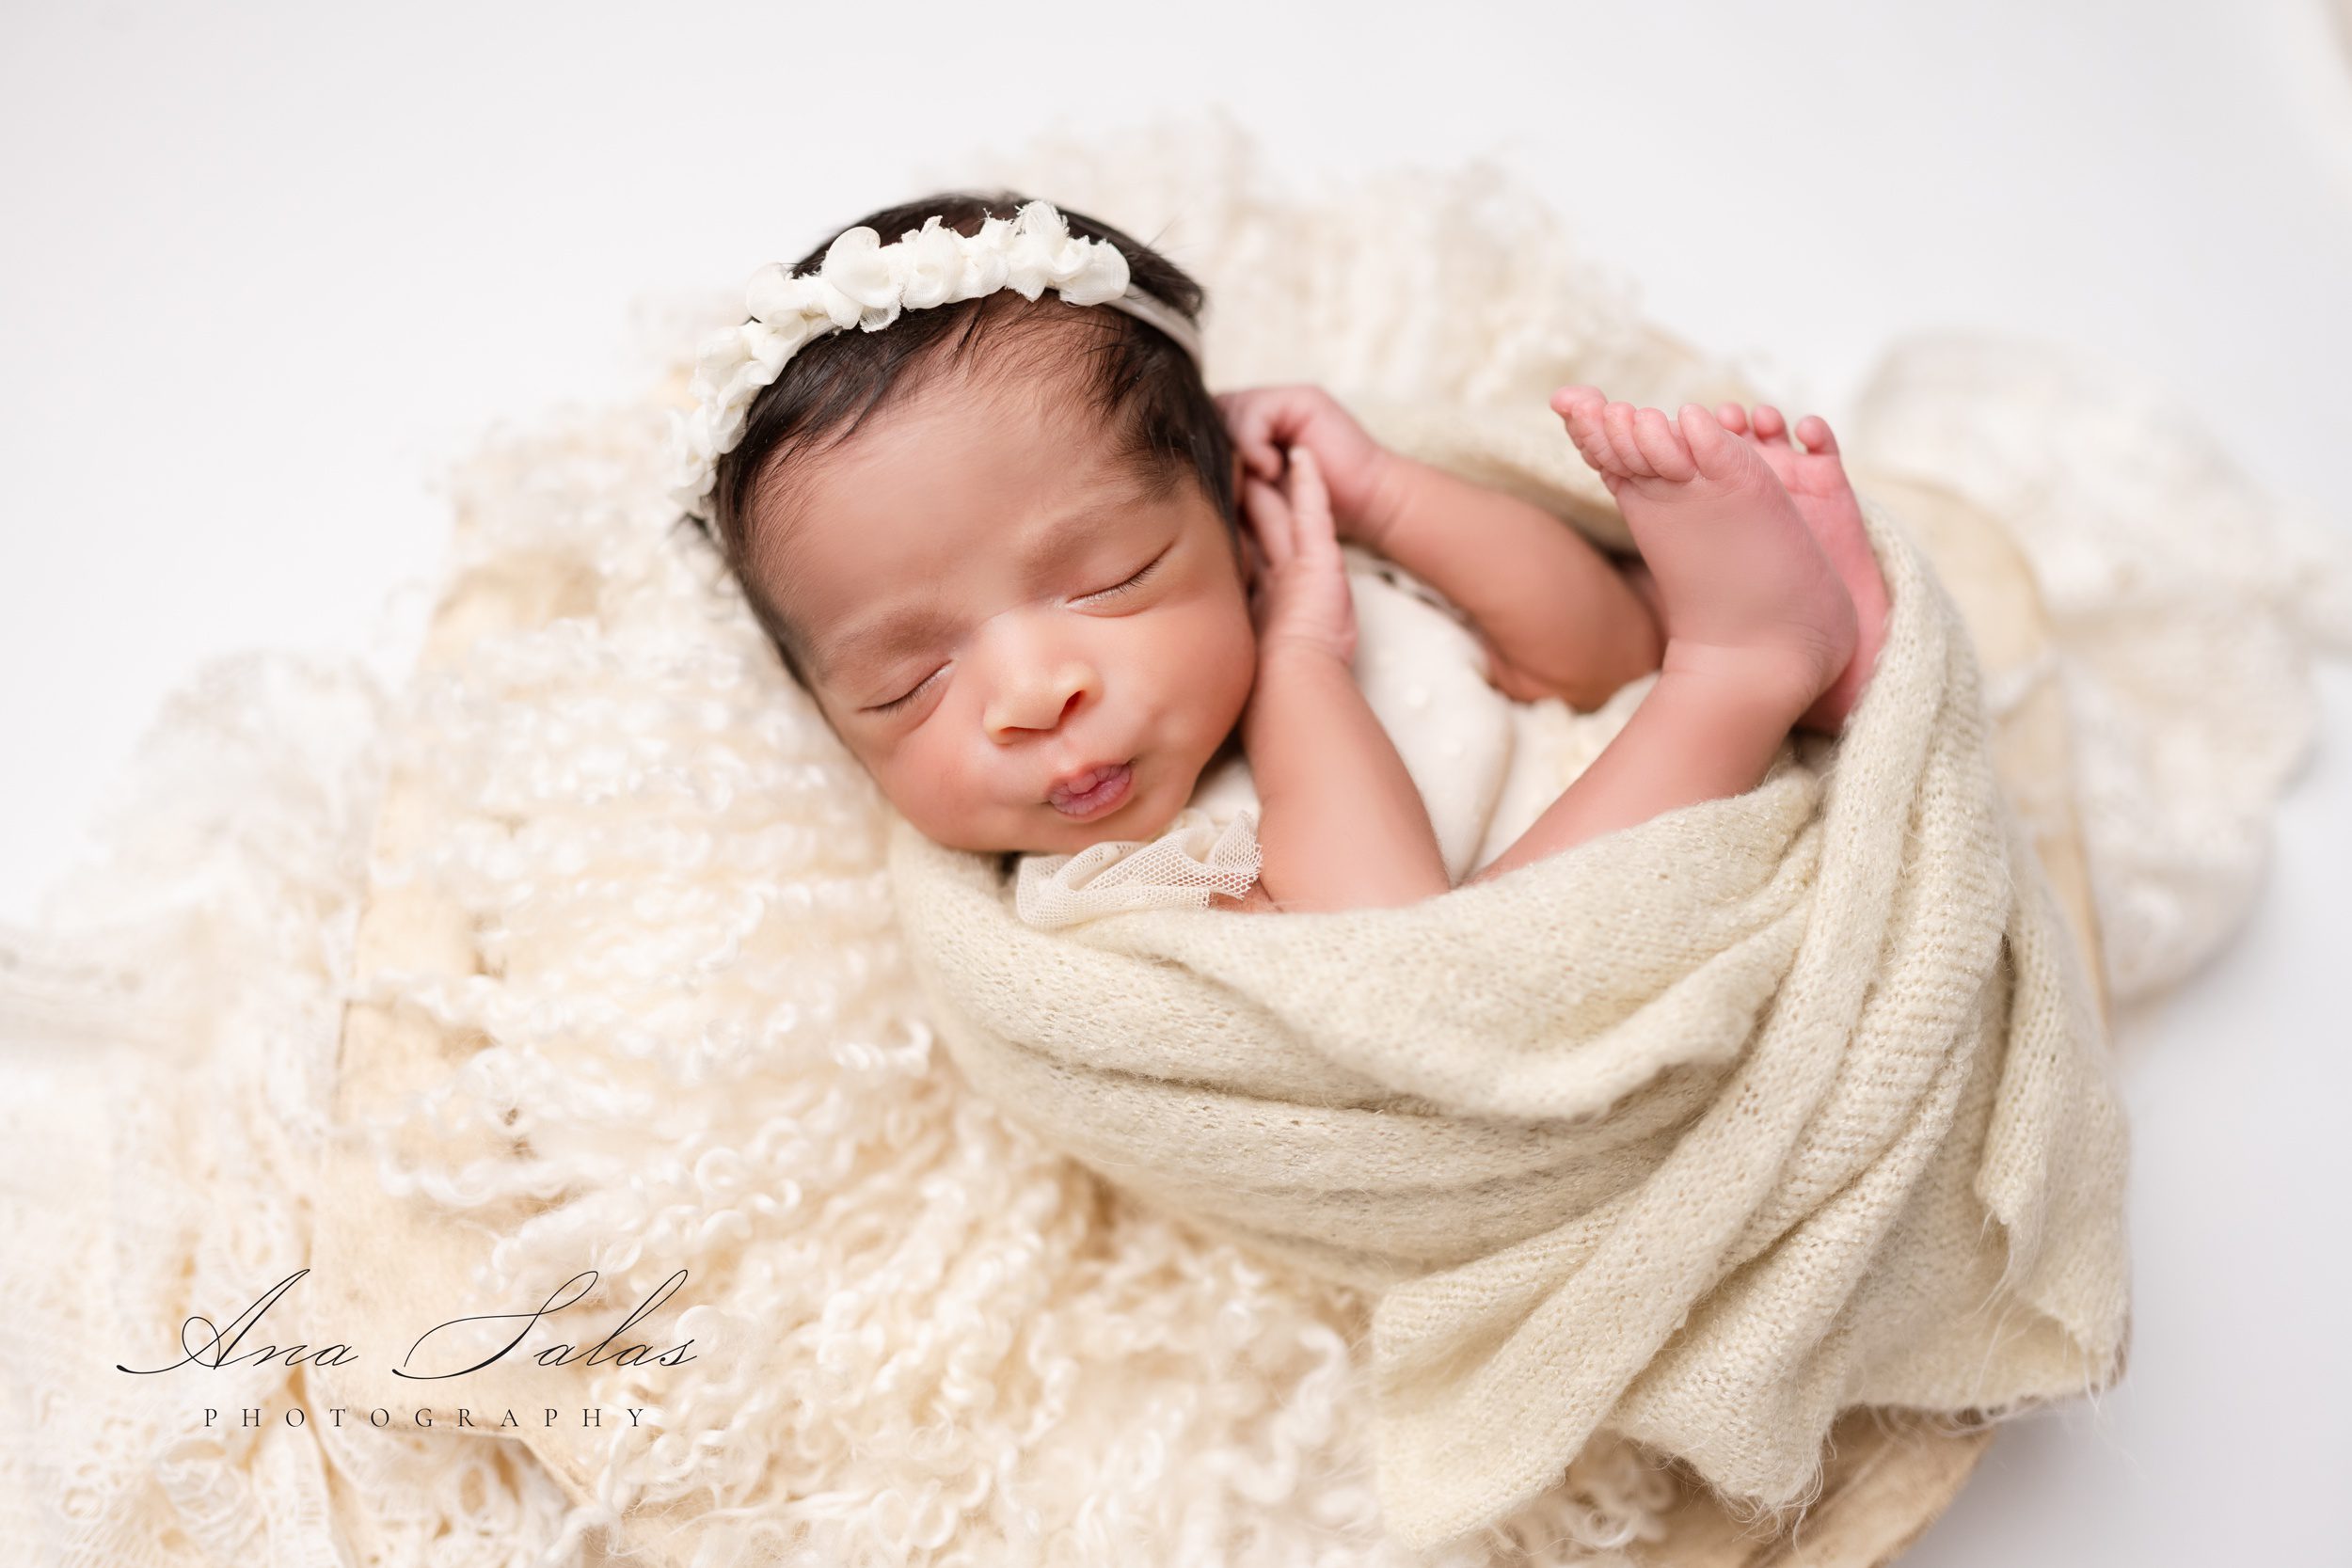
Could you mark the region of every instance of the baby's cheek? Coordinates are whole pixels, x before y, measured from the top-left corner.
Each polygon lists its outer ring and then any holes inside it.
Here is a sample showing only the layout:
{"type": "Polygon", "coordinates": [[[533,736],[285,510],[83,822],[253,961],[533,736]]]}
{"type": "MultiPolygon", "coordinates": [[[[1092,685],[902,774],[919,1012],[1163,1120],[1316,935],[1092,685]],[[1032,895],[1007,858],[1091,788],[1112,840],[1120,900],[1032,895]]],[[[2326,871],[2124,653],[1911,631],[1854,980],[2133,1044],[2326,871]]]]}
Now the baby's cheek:
{"type": "Polygon", "coordinates": [[[947,743],[944,737],[930,737],[922,745],[908,748],[899,758],[900,776],[911,798],[920,803],[920,814],[901,801],[899,809],[919,825],[933,824],[932,836],[944,839],[987,837],[1000,805],[990,789],[984,771],[969,749],[947,743]]]}
{"type": "Polygon", "coordinates": [[[1228,595],[1218,595],[1197,637],[1200,646],[1195,664],[1206,710],[1205,722],[1218,733],[1214,738],[1220,743],[1238,718],[1254,680],[1256,665],[1255,639],[1246,600],[1238,590],[1228,595]]]}

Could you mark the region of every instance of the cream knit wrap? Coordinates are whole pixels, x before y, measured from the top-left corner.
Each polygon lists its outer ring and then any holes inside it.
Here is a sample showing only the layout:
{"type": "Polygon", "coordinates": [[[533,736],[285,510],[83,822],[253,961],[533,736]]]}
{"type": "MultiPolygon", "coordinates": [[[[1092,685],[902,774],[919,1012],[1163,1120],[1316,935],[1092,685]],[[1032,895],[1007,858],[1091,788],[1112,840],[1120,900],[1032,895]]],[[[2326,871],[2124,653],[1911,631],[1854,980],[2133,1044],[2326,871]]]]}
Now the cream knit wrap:
{"type": "Polygon", "coordinates": [[[1806,1497],[1833,1418],[1854,1403],[1984,1412],[2105,1386],[2120,1371],[2127,1333],[2123,1127],[2090,989],[2029,844],[1996,786],[1977,662],[1956,607],[1900,523],[1873,506],[1867,523],[1894,599],[1889,637],[1871,688],[1841,740],[1792,743],[1756,791],[1672,812],[1498,879],[1402,909],[1250,916],[1229,910],[1142,909],[1049,933],[1022,923],[997,861],[937,847],[900,824],[889,858],[911,954],[947,1047],[969,1083],[1045,1139],[1149,1202],[1335,1279],[1378,1291],[1371,1345],[1382,1510],[1399,1541],[1425,1546],[1494,1521],[1545,1490],[1603,1427],[1680,1457],[1728,1496],[1770,1508],[1806,1497]]]}

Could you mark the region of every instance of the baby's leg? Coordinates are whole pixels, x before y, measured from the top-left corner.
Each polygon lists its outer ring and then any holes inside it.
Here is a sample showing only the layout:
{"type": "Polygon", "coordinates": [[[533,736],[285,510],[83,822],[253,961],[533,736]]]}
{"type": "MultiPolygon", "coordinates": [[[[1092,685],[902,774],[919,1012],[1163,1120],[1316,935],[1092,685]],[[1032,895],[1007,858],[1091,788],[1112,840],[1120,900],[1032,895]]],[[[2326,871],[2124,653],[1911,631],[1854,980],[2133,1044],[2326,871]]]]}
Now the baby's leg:
{"type": "Polygon", "coordinates": [[[1752,412],[1736,404],[1724,404],[1717,411],[1719,421],[1733,434],[1752,442],[1788,493],[1798,512],[1844,582],[1857,613],[1858,645],[1851,663],[1799,721],[1804,727],[1838,734],[1868,680],[1884,640],[1890,601],[1882,573],[1867,538],[1857,497],[1844,471],[1837,443],[1825,420],[1808,415],[1791,429],[1776,408],[1760,404],[1752,412]]]}
{"type": "Polygon", "coordinates": [[[1590,388],[1571,388],[1554,399],[1581,450],[1613,491],[1654,578],[1668,640],[1658,682],[1614,741],[1512,847],[1469,879],[1480,880],[1677,807],[1745,792],[1759,783],[1790,729],[1852,661],[1856,640],[1854,607],[1833,565],[1755,446],[1728,433],[1701,406],[1685,406],[1678,430],[1659,411],[1609,403],[1590,388]]]}

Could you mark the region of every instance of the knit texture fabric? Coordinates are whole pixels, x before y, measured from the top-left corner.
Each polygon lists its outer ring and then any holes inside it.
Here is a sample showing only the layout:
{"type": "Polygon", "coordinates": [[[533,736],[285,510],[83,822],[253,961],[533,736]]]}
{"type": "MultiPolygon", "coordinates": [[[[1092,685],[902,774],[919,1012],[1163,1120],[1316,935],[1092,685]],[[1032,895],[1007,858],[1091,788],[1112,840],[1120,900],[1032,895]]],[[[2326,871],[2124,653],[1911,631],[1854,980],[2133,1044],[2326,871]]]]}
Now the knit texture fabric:
{"type": "Polygon", "coordinates": [[[1148,1202],[1340,1282],[1378,1291],[1371,1354],[1382,1513],[1401,1544],[1426,1548],[1491,1523],[1546,1489],[1604,1425],[1683,1459],[1723,1493],[1767,1508],[1801,1502],[1818,1479],[1822,1440],[1838,1411],[1857,1402],[1987,1414],[2102,1386],[2119,1373],[2128,1333],[2124,1130],[2089,986],[2026,839],[1995,784],[1977,663],[1958,610],[1898,521],[1871,506],[1867,525],[1894,598],[1888,640],[1872,684],[1839,741],[1790,744],[1752,793],[1674,811],[1494,879],[1398,909],[1259,916],[1212,909],[1143,909],[1050,932],[1023,922],[996,859],[943,848],[899,824],[889,855],[911,956],[954,1061],[1008,1115],[1148,1202]]]}

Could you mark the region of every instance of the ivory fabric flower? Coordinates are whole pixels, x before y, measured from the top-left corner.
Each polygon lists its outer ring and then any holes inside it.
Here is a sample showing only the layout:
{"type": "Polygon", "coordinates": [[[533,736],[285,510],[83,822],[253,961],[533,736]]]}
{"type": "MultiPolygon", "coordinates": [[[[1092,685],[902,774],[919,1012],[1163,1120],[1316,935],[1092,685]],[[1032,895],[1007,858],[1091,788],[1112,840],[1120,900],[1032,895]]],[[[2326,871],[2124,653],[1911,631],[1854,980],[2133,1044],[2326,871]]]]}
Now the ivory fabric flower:
{"type": "Polygon", "coordinates": [[[944,227],[937,215],[927,219],[921,230],[908,234],[897,248],[901,303],[906,309],[934,307],[948,301],[963,276],[963,250],[959,242],[961,236],[944,227]]]}
{"type": "Polygon", "coordinates": [[[834,325],[844,327],[855,324],[877,329],[896,319],[900,308],[900,284],[892,275],[890,261],[882,256],[880,235],[871,228],[860,227],[845,230],[828,248],[819,270],[819,277],[842,297],[861,309],[848,312],[829,295],[823,298],[834,325]]]}

